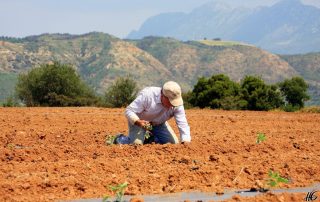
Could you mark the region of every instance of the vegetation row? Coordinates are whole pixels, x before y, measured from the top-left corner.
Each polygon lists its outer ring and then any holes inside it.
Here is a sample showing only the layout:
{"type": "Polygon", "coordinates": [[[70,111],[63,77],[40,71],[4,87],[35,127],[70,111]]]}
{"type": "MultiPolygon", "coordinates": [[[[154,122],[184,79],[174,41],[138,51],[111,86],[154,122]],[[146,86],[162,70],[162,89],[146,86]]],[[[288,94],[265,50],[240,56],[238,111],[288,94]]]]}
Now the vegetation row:
{"type": "MultiPolygon", "coordinates": [[[[15,95],[8,98],[4,106],[15,106],[19,105],[32,106],[94,106],[117,107],[125,107],[134,99],[139,89],[137,83],[130,76],[118,78],[105,92],[103,96],[96,95],[92,89],[82,80],[71,65],[55,62],[52,64],[44,64],[39,67],[35,68],[24,74],[19,75],[17,84],[15,87],[15,95]]],[[[266,84],[260,77],[252,76],[245,76],[239,83],[231,80],[228,76],[221,74],[213,75],[209,78],[201,77],[198,80],[192,91],[183,94],[186,109],[194,107],[231,110],[261,110],[265,111],[275,109],[282,109],[286,111],[295,111],[304,107],[304,102],[310,98],[307,93],[308,84],[300,77],[294,77],[275,84],[266,84]]]]}

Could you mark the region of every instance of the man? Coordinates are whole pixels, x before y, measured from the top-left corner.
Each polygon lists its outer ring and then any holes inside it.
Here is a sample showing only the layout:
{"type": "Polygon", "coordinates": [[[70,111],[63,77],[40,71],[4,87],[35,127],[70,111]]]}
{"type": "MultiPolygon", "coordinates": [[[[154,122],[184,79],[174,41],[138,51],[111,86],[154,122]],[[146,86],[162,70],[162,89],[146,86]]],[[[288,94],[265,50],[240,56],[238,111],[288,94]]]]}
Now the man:
{"type": "Polygon", "coordinates": [[[154,138],[154,142],[162,144],[169,143],[177,144],[179,141],[173,130],[167,122],[171,117],[174,117],[179,130],[181,142],[183,143],[191,141],[190,130],[186,117],[182,99],[180,86],[175,81],[169,81],[164,84],[162,88],[158,87],[147,87],[141,90],[135,100],[126,108],[125,115],[128,119],[129,131],[129,135],[125,136],[121,134],[116,137],[114,143],[117,144],[143,144],[147,137],[145,137],[147,130],[150,130],[152,138],[154,138]]]}

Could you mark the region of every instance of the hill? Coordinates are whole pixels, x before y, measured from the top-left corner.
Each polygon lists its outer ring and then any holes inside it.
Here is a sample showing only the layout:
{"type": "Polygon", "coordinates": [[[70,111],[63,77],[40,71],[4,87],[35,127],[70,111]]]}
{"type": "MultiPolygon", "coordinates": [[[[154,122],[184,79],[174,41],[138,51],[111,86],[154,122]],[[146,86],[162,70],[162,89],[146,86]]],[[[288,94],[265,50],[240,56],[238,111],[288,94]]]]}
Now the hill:
{"type": "Polygon", "coordinates": [[[169,71],[173,73],[173,77],[189,89],[195,84],[199,77],[222,73],[227,75],[234,80],[239,81],[247,74],[260,76],[269,83],[276,82],[285,78],[288,78],[298,74],[288,63],[282,60],[276,55],[267,52],[258,48],[248,45],[226,42],[223,44],[220,40],[219,45],[213,45],[213,41],[206,40],[205,44],[204,41],[196,41],[182,42],[172,38],[150,37],[145,38],[134,43],[136,46],[149,53],[167,67],[169,71]],[[211,45],[207,45],[206,43],[211,43],[211,45]]]}
{"type": "Polygon", "coordinates": [[[163,78],[172,79],[171,74],[161,63],[146,52],[129,43],[107,34],[99,33],[90,33],[83,35],[55,34],[46,34],[38,36],[27,37],[18,41],[17,43],[6,41],[1,42],[0,51],[0,55],[2,63],[0,67],[0,72],[24,72],[40,64],[51,62],[56,60],[65,63],[72,64],[86,82],[94,88],[97,92],[102,93],[106,86],[110,85],[113,80],[117,77],[129,74],[134,78],[139,79],[141,84],[146,84],[159,83],[163,82],[163,78]],[[146,77],[141,77],[141,75],[149,75],[146,77]]]}
{"type": "MultiPolygon", "coordinates": [[[[161,86],[166,80],[175,80],[181,84],[184,91],[191,90],[199,77],[222,73],[227,75],[235,81],[239,81],[247,74],[260,76],[270,84],[297,75],[307,76],[303,69],[294,69],[286,60],[287,56],[278,56],[251,45],[232,41],[207,40],[183,42],[172,38],[154,37],[147,37],[140,40],[122,40],[104,33],[91,33],[82,35],[56,34],[46,34],[18,39],[4,39],[0,44],[0,86],[8,85],[2,89],[0,99],[11,94],[18,73],[25,72],[34,67],[57,60],[66,63],[72,64],[79,74],[97,93],[102,94],[109,85],[119,76],[131,75],[137,82],[140,87],[155,85],[161,86]]],[[[312,81],[308,76],[309,82],[318,81],[315,77],[312,81]]],[[[310,64],[310,68],[317,64],[316,60],[314,64],[310,64]]]]}
{"type": "Polygon", "coordinates": [[[295,55],[282,55],[281,58],[282,58],[288,62],[292,67],[294,67],[297,72],[306,80],[309,85],[309,94],[311,94],[313,98],[306,104],[313,105],[319,105],[320,103],[320,53],[308,53],[310,54],[301,55],[303,54],[295,55]]]}
{"type": "Polygon", "coordinates": [[[293,54],[320,51],[320,9],[313,6],[303,4],[298,0],[283,0],[270,7],[246,8],[239,6],[235,7],[227,2],[219,1],[213,1],[197,8],[189,13],[163,13],[152,17],[146,20],[138,31],[131,32],[127,37],[130,39],[140,39],[147,36],[155,36],[172,37],[181,40],[199,40],[205,38],[220,38],[227,40],[242,41],[257,46],[274,53],[283,54],[293,54]]]}

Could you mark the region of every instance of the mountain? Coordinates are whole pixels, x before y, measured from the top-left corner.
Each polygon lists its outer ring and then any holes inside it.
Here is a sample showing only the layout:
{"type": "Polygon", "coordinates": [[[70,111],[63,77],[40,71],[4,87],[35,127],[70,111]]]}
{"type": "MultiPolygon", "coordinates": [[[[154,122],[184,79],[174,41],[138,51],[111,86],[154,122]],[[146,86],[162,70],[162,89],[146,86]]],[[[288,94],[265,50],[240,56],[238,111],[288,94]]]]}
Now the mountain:
{"type": "MultiPolygon", "coordinates": [[[[211,40],[189,41],[184,42],[173,38],[163,37],[146,37],[140,40],[123,40],[104,33],[90,33],[82,35],[56,34],[46,34],[28,37],[21,39],[0,37],[0,87],[0,101],[9,95],[13,93],[15,83],[18,75],[40,65],[57,61],[64,63],[72,64],[82,78],[99,94],[103,94],[108,86],[119,76],[131,75],[137,82],[140,88],[152,85],[161,86],[165,81],[174,80],[180,83],[184,92],[192,89],[198,78],[203,76],[208,77],[214,74],[225,74],[235,81],[240,81],[244,76],[249,75],[261,76],[267,83],[274,83],[298,75],[306,76],[304,66],[309,64],[307,59],[299,69],[295,62],[291,62],[290,56],[279,56],[251,45],[232,41],[211,40]],[[297,66],[296,70],[293,65],[297,66]]],[[[318,71],[317,59],[310,66],[310,70],[318,71]]],[[[311,81],[320,82],[317,78],[312,79],[307,78],[311,81]]]]}
{"type": "Polygon", "coordinates": [[[180,13],[168,13],[160,14],[149,19],[142,25],[139,31],[134,31],[128,35],[128,39],[139,39],[148,36],[156,36],[171,37],[186,41],[187,40],[199,40],[205,38],[214,38],[223,37],[223,39],[230,40],[232,39],[232,33],[238,25],[254,12],[254,10],[240,7],[239,8],[235,8],[224,2],[216,1],[218,2],[211,2],[195,9],[190,14],[180,13]]]}
{"type": "Polygon", "coordinates": [[[197,40],[205,38],[221,38],[225,40],[229,40],[242,41],[262,48],[272,52],[282,54],[291,54],[313,52],[320,51],[320,9],[313,6],[303,4],[298,0],[283,0],[271,6],[267,7],[246,8],[239,6],[235,7],[220,1],[213,1],[193,10],[191,13],[165,13],[147,19],[138,31],[134,31],[129,34],[127,38],[132,39],[140,39],[146,36],[158,36],[171,37],[183,40],[197,40]]]}
{"type": "Polygon", "coordinates": [[[246,41],[273,52],[280,53],[302,53],[320,51],[320,9],[314,7],[301,4],[299,0],[284,0],[271,7],[264,8],[253,14],[242,23],[241,28],[236,31],[234,35],[234,40],[246,41]]]}

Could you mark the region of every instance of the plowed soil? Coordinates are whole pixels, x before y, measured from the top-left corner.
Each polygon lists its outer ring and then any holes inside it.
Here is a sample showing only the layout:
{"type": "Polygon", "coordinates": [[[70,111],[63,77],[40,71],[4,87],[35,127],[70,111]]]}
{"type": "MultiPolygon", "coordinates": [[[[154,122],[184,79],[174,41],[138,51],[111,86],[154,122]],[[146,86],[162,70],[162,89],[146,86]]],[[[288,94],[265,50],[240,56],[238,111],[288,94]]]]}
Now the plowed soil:
{"type": "MultiPolygon", "coordinates": [[[[191,144],[165,145],[118,145],[106,146],[105,137],[119,132],[127,133],[127,122],[123,114],[125,109],[87,108],[0,108],[0,201],[43,201],[88,198],[98,198],[111,193],[108,186],[128,182],[127,194],[157,194],[175,192],[186,192],[192,190],[221,193],[226,189],[247,189],[264,186],[270,169],[289,179],[289,184],[280,184],[280,188],[308,186],[320,181],[320,114],[302,113],[233,111],[203,110],[186,110],[187,116],[191,128],[192,140],[191,144]],[[256,143],[258,133],[266,134],[266,140],[260,144],[256,143]]],[[[170,120],[170,123],[178,134],[174,120],[170,120]]]]}

